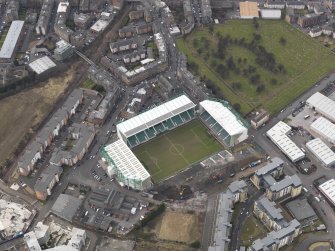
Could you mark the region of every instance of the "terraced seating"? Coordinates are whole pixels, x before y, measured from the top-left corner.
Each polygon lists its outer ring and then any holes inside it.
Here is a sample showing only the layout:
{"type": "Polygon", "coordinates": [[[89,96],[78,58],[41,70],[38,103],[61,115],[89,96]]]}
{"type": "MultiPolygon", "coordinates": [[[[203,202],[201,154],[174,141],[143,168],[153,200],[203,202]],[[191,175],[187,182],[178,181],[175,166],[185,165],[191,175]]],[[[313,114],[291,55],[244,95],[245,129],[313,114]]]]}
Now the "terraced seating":
{"type": "Polygon", "coordinates": [[[144,132],[139,132],[141,133],[138,133],[135,135],[138,140],[139,143],[141,143],[147,140],[148,139],[145,134],[144,132]]]}
{"type": "Polygon", "coordinates": [[[135,136],[132,136],[127,139],[128,141],[128,145],[131,147],[133,147],[137,145],[138,144],[137,140],[135,136]]]}
{"type": "Polygon", "coordinates": [[[173,121],[177,126],[182,124],[183,122],[179,115],[177,115],[171,119],[173,120],[173,121]]]}
{"type": "Polygon", "coordinates": [[[152,128],[147,129],[145,131],[146,133],[150,139],[156,136],[155,130],[152,128]]]}
{"type": "Polygon", "coordinates": [[[174,125],[170,119],[167,120],[163,122],[163,123],[166,128],[170,130],[170,129],[174,128],[174,125]]]}
{"type": "Polygon", "coordinates": [[[189,121],[191,118],[187,112],[186,110],[185,112],[181,113],[180,116],[184,122],[189,121]]]}
{"type": "Polygon", "coordinates": [[[208,121],[206,120],[210,118],[210,114],[206,111],[204,111],[200,116],[202,120],[206,121],[208,121]]]}

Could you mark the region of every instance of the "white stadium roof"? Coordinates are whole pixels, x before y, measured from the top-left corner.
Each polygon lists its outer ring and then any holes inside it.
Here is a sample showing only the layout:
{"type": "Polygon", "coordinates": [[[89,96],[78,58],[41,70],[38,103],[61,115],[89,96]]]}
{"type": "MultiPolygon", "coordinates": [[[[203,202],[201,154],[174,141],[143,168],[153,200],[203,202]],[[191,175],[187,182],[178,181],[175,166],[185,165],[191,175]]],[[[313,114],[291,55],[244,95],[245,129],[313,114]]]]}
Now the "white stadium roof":
{"type": "Polygon", "coordinates": [[[200,103],[200,104],[220,125],[229,135],[237,135],[242,133],[248,130],[238,118],[226,107],[221,103],[219,102],[209,100],[205,100],[201,102],[200,103]]]}
{"type": "Polygon", "coordinates": [[[292,162],[295,162],[305,157],[305,155],[299,147],[286,135],[291,129],[292,128],[285,123],[281,121],[279,121],[276,125],[266,132],[266,134],[281,150],[292,162]]]}
{"type": "Polygon", "coordinates": [[[315,107],[316,110],[326,117],[334,122],[335,122],[335,101],[334,101],[322,94],[318,92],[317,92],[310,97],[310,98],[306,100],[307,105],[308,105],[311,107],[315,107]]]}
{"type": "Polygon", "coordinates": [[[1,48],[0,53],[0,58],[9,59],[12,57],[14,50],[16,46],[17,42],[22,30],[24,23],[24,21],[23,21],[15,20],[17,21],[13,21],[6,36],[5,40],[1,48]]]}
{"type": "Polygon", "coordinates": [[[195,107],[195,105],[187,96],[183,95],[158,106],[151,109],[145,112],[127,120],[121,123],[117,124],[117,128],[118,132],[122,133],[127,138],[162,122],[169,118],[195,107]]]}
{"type": "Polygon", "coordinates": [[[44,57],[38,59],[29,64],[29,66],[32,70],[38,74],[40,74],[47,70],[52,68],[56,66],[56,65],[48,56],[44,56],[44,57]]]}
{"type": "Polygon", "coordinates": [[[335,205],[335,179],[330,179],[319,186],[320,191],[335,205]]]}
{"type": "Polygon", "coordinates": [[[261,17],[265,19],[280,19],[281,17],[281,10],[275,9],[262,9],[260,10],[261,14],[261,17]]]}
{"type": "Polygon", "coordinates": [[[324,165],[328,166],[334,164],[335,162],[335,154],[321,139],[317,138],[306,143],[307,148],[321,161],[322,161],[324,165]]]}
{"type": "Polygon", "coordinates": [[[111,158],[115,164],[122,175],[129,179],[135,179],[144,181],[150,178],[150,175],[141,163],[130,149],[123,140],[118,140],[113,143],[109,145],[104,148],[107,153],[111,158]]]}
{"type": "Polygon", "coordinates": [[[311,129],[326,139],[330,142],[334,144],[335,144],[335,124],[332,123],[327,119],[323,117],[319,117],[318,119],[314,121],[311,125],[311,129]]]}

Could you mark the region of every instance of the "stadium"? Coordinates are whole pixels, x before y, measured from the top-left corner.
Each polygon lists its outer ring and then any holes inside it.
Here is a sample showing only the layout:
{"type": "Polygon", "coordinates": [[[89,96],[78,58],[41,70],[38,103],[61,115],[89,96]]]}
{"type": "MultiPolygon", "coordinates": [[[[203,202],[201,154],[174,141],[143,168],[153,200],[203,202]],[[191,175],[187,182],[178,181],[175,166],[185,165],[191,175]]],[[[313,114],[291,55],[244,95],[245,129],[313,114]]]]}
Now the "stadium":
{"type": "Polygon", "coordinates": [[[232,147],[248,138],[248,125],[226,102],[218,100],[205,100],[196,105],[186,95],[182,95],[116,125],[118,140],[101,149],[101,155],[108,165],[108,173],[110,176],[114,175],[120,184],[130,187],[137,190],[146,190],[152,185],[152,181],[158,182],[211,155],[222,150],[223,146],[228,147],[232,147]]]}

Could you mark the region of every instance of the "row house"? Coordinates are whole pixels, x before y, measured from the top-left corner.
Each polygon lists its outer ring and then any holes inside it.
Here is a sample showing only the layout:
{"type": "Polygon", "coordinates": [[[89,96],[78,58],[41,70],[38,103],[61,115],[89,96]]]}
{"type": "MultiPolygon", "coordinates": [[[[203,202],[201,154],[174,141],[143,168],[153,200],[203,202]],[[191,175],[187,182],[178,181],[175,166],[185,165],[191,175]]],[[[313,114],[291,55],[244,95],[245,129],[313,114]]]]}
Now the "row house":
{"type": "Polygon", "coordinates": [[[110,43],[110,49],[112,53],[116,53],[129,50],[136,49],[138,46],[138,44],[136,40],[134,39],[127,39],[125,40],[121,40],[116,42],[110,43]]]}
{"type": "Polygon", "coordinates": [[[47,199],[47,197],[51,195],[52,190],[56,183],[58,183],[60,179],[60,177],[63,171],[62,167],[57,166],[53,165],[51,165],[46,168],[43,171],[40,175],[35,184],[34,187],[35,194],[36,198],[43,201],[47,199]]]}

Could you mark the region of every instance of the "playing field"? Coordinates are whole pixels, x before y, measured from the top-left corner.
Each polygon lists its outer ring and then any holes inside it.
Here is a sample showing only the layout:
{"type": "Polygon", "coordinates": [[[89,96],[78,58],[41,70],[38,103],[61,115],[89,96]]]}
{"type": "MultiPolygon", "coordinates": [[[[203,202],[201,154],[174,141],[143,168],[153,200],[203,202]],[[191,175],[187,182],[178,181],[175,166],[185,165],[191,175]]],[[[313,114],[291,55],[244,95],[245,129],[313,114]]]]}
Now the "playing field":
{"type": "Polygon", "coordinates": [[[157,182],[172,175],[178,171],[214,153],[219,151],[222,147],[218,141],[214,137],[209,134],[207,129],[198,120],[194,120],[174,130],[161,135],[150,141],[132,149],[134,153],[151,175],[153,180],[157,182]]]}
{"type": "Polygon", "coordinates": [[[213,31],[206,27],[197,29],[185,37],[179,38],[177,42],[178,48],[187,55],[190,70],[203,79],[205,83],[216,86],[221,92],[224,98],[228,100],[237,109],[244,115],[256,108],[261,106],[273,114],[277,112],[294,100],[323,77],[335,69],[335,56],[330,50],[315,40],[283,21],[259,20],[257,27],[252,20],[228,20],[224,24],[214,25],[213,31]],[[271,60],[263,55],[270,55],[271,60]],[[273,67],[267,62],[274,62],[273,67]]]}

